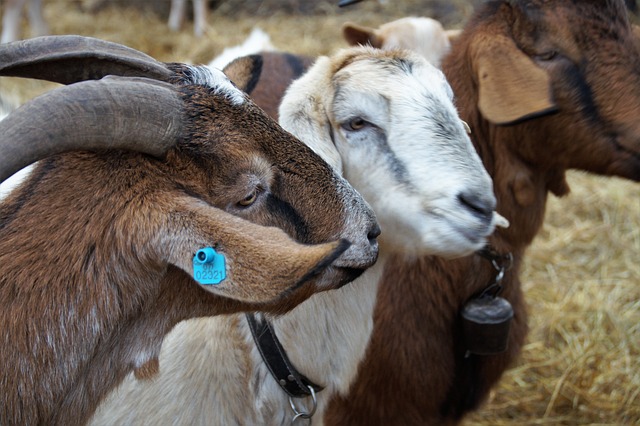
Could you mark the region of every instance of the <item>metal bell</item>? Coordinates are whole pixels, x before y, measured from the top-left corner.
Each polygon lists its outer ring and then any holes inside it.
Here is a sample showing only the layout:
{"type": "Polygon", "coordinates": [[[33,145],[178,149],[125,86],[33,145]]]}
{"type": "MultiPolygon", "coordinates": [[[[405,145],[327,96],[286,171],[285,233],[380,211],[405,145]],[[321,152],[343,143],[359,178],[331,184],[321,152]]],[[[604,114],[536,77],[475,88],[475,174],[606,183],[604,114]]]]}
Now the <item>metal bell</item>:
{"type": "Polygon", "coordinates": [[[505,351],[507,347],[511,320],[514,314],[512,306],[505,298],[488,295],[483,295],[466,303],[462,310],[464,338],[468,352],[479,355],[488,355],[500,353],[505,351]]]}

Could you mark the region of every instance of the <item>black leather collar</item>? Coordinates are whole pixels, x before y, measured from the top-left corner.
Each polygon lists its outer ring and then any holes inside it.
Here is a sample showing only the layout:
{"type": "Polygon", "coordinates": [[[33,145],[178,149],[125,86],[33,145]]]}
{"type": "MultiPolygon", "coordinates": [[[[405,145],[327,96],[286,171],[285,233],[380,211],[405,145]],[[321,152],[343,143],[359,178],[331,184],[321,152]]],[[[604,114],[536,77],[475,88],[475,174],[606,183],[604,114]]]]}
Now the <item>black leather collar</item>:
{"type": "Polygon", "coordinates": [[[316,384],[297,371],[290,361],[284,349],[278,339],[269,321],[262,315],[248,313],[246,318],[254,340],[263,360],[274,378],[281,387],[290,397],[303,398],[311,395],[310,386],[316,392],[322,391],[323,387],[316,384]]]}

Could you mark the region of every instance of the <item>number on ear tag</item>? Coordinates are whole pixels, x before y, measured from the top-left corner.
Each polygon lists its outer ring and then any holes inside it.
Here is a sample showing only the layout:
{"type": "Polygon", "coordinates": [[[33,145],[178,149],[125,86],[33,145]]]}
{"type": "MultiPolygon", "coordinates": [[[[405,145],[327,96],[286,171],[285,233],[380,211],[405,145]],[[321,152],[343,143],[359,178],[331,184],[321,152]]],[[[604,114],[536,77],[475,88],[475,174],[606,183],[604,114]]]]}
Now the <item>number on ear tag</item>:
{"type": "Polygon", "coordinates": [[[224,255],[217,253],[212,247],[206,247],[197,251],[193,259],[193,276],[198,283],[206,285],[213,285],[218,284],[226,278],[226,268],[224,255]]]}

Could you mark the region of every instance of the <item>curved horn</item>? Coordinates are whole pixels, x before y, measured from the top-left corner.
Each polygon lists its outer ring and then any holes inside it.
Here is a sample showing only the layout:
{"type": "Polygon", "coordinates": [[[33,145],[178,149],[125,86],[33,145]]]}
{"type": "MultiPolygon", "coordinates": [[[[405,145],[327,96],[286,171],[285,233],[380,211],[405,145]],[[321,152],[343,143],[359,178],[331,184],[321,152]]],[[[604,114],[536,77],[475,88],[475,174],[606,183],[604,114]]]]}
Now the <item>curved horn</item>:
{"type": "Polygon", "coordinates": [[[88,80],[96,80],[108,75],[143,77],[165,81],[174,74],[164,64],[141,52],[122,45],[94,38],[71,35],[65,36],[46,36],[0,45],[0,76],[7,76],[40,79],[65,84],[88,80]]]}
{"type": "Polygon", "coordinates": [[[165,154],[182,134],[184,105],[180,95],[172,85],[148,79],[108,77],[102,80],[78,83],[53,90],[25,104],[0,122],[0,182],[27,165],[50,155],[76,150],[124,149],[137,151],[160,157],[165,154]]]}

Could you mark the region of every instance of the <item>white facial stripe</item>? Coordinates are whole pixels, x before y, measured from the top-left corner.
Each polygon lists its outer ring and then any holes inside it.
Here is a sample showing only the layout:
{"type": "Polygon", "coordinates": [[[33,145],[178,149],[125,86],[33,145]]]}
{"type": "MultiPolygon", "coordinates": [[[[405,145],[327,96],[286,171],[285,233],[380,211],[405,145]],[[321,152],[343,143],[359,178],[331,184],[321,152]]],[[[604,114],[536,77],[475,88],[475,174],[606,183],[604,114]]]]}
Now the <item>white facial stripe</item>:
{"type": "Polygon", "coordinates": [[[195,84],[202,85],[214,89],[215,93],[220,94],[228,98],[236,106],[242,105],[245,101],[245,95],[241,90],[234,86],[226,75],[221,71],[217,69],[204,66],[192,66],[192,82],[195,84]]]}

